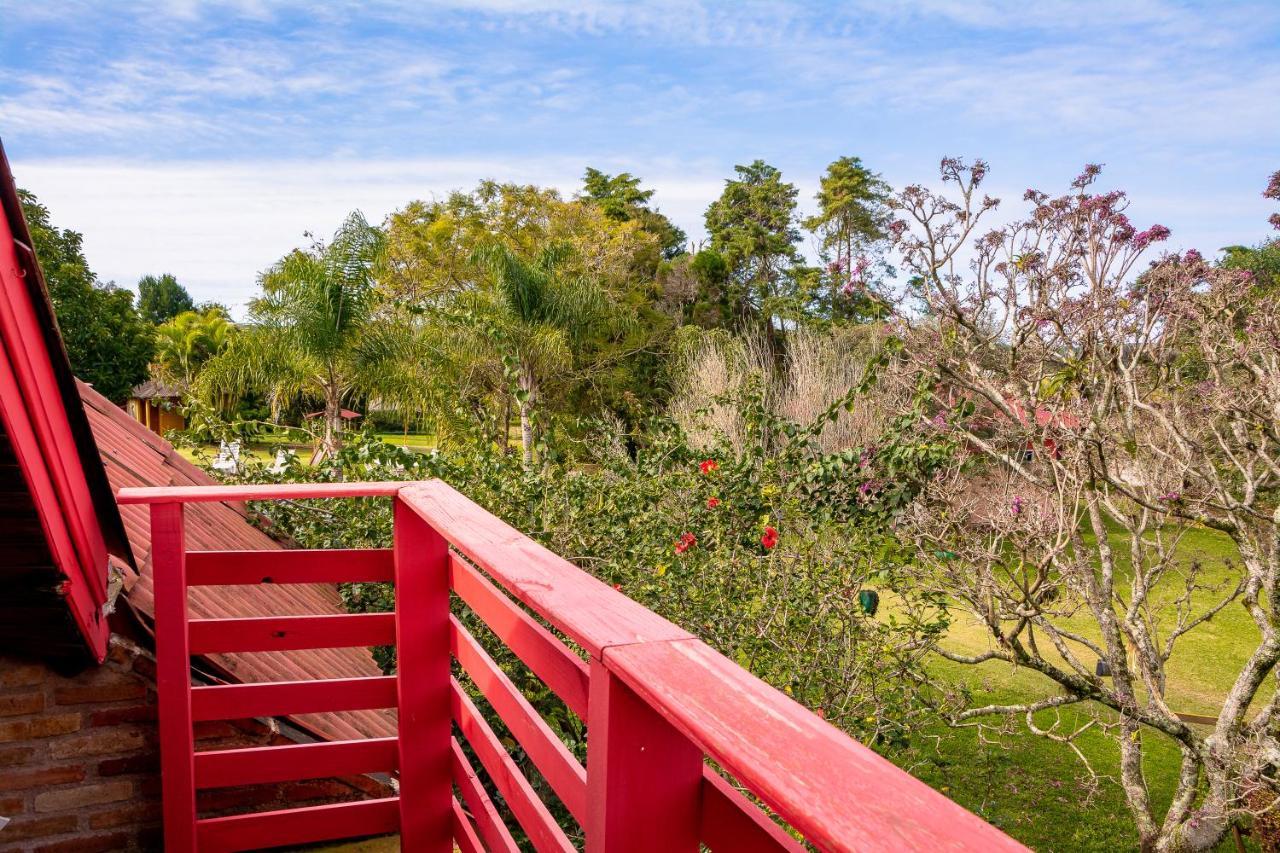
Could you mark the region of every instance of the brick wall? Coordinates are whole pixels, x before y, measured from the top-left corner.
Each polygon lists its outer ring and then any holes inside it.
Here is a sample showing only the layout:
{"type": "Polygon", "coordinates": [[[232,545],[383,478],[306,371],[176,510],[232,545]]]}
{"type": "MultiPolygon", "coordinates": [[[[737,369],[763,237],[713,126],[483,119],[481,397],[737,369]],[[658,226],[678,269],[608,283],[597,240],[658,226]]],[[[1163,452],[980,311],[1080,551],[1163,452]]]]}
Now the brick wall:
{"type": "MultiPolygon", "coordinates": [[[[96,853],[103,850],[160,850],[160,804],[153,658],[130,642],[113,635],[107,663],[68,678],[43,665],[0,655],[0,815],[12,820],[0,833],[0,853],[96,853]]],[[[389,791],[369,778],[357,777],[201,791],[197,804],[203,816],[389,795],[389,791]]],[[[197,723],[195,731],[199,749],[275,744],[292,742],[258,720],[197,723]]]]}

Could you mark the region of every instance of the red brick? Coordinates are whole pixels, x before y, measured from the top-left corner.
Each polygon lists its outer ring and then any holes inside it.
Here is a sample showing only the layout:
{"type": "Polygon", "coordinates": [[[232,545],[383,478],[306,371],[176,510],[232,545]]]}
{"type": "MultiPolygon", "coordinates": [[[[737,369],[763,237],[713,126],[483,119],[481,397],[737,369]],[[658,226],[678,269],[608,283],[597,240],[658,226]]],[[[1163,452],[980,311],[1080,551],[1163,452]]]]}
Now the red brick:
{"type": "Polygon", "coordinates": [[[26,693],[22,694],[0,696],[0,716],[12,716],[37,713],[44,709],[44,695],[40,693],[26,693]]]}
{"type": "Polygon", "coordinates": [[[111,702],[143,698],[146,694],[146,685],[139,681],[122,679],[117,681],[95,685],[63,687],[54,690],[54,701],[61,705],[111,702]]]}
{"type": "Polygon", "coordinates": [[[22,686],[35,685],[42,682],[47,671],[43,667],[32,664],[21,664],[15,663],[10,659],[4,659],[0,669],[0,688],[22,686]]]}
{"type": "Polygon", "coordinates": [[[22,790],[66,783],[83,781],[85,777],[85,771],[83,767],[75,766],[67,766],[6,773],[0,776],[0,790],[22,790]]]}
{"type": "Polygon", "coordinates": [[[19,720],[0,724],[0,742],[9,742],[21,740],[32,740],[76,731],[80,729],[81,719],[80,714],[60,714],[44,716],[29,720],[19,720]]]}
{"type": "Polygon", "coordinates": [[[143,722],[149,722],[157,720],[157,712],[155,704],[147,704],[107,709],[93,712],[90,717],[89,725],[92,727],[111,726],[122,723],[143,722]]]}
{"type": "Polygon", "coordinates": [[[3,830],[4,843],[34,838],[46,837],[73,831],[78,827],[78,817],[74,815],[64,815],[41,817],[21,815],[16,817],[3,830]]]}
{"type": "Polygon", "coordinates": [[[134,793],[134,786],[131,781],[118,781],[79,786],[48,791],[38,794],[35,798],[35,811],[40,812],[54,812],[81,808],[91,805],[119,802],[131,798],[134,793]]]}
{"type": "Polygon", "coordinates": [[[100,728],[70,737],[62,738],[51,743],[51,753],[56,758],[65,758],[82,756],[103,755],[134,752],[147,744],[147,732],[141,729],[131,728],[100,728]]]}
{"type": "Polygon", "coordinates": [[[29,763],[36,752],[35,746],[18,746],[8,748],[0,749],[0,768],[11,767],[29,763]]]}
{"type": "Polygon", "coordinates": [[[137,773],[151,773],[159,771],[159,754],[152,752],[147,752],[106,760],[99,763],[98,768],[99,775],[105,777],[137,773]]]}
{"type": "Polygon", "coordinates": [[[112,807],[89,816],[89,827],[94,830],[107,829],[159,820],[161,813],[161,803],[157,801],[142,801],[123,806],[112,807]]]}
{"type": "Polygon", "coordinates": [[[114,833],[90,836],[80,836],[72,840],[62,841],[35,847],[32,853],[103,853],[127,848],[129,844],[129,835],[123,831],[114,833]]]}

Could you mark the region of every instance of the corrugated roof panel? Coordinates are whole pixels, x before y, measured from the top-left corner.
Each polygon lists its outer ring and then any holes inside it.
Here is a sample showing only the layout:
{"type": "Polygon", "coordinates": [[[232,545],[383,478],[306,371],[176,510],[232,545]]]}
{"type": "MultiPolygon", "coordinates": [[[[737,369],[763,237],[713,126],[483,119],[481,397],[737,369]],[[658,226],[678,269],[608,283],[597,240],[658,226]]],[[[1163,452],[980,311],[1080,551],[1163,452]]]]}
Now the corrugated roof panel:
{"type": "MultiPolygon", "coordinates": [[[[173,447],[88,386],[81,384],[81,394],[113,491],[126,487],[178,485],[211,485],[216,482],[203,471],[180,456],[173,447]]],[[[208,656],[209,663],[229,680],[247,683],[374,676],[382,674],[366,649],[322,649],[208,656]]],[[[336,586],[320,585],[194,587],[189,594],[191,618],[214,618],[261,615],[345,614],[336,586]]],[[[199,503],[186,505],[187,546],[191,550],[273,550],[283,546],[250,523],[242,505],[199,503]]],[[[374,710],[297,716],[294,721],[323,738],[334,739],[395,736],[395,711],[374,710]]],[[[129,603],[149,619],[154,615],[152,584],[149,511],[147,506],[132,505],[119,507],[140,574],[128,592],[129,603]]]]}

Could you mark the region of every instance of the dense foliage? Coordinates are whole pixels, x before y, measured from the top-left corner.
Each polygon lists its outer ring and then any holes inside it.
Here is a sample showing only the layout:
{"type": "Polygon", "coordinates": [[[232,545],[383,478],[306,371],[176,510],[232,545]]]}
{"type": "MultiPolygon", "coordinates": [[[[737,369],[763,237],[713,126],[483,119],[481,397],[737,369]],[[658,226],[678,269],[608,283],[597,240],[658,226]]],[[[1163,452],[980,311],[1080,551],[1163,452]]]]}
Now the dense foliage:
{"type": "Polygon", "coordinates": [[[183,313],[195,310],[195,303],[187,291],[172,274],[167,273],[159,276],[147,275],[140,279],[137,286],[138,292],[138,310],[144,320],[159,326],[183,313]]]}
{"type": "Polygon", "coordinates": [[[76,232],[52,225],[48,209],[32,194],[19,190],[23,210],[73,371],[80,378],[117,403],[123,402],[133,387],[146,379],[154,348],[152,328],[135,309],[131,292],[98,281],[83,253],[82,236],[76,232]]]}

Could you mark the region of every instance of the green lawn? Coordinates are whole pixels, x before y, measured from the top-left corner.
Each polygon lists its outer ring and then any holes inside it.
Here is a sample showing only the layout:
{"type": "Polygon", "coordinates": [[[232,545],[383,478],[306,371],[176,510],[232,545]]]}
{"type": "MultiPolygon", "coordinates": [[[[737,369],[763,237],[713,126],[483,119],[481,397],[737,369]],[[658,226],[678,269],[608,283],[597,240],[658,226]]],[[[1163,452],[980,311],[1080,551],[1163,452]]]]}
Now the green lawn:
{"type": "MultiPolygon", "coordinates": [[[[1118,777],[1118,751],[1113,741],[1100,733],[1087,733],[1078,743],[1102,779],[1095,784],[1077,757],[1066,747],[1029,734],[1020,718],[1009,732],[982,738],[972,729],[952,730],[938,723],[922,733],[907,752],[892,756],[899,765],[1038,851],[1111,851],[1136,849],[1136,837],[1120,790],[1112,781],[1118,777]]],[[[1234,604],[1184,637],[1170,664],[1168,697],[1175,710],[1212,715],[1259,634],[1241,607],[1234,604]]],[[[969,684],[978,703],[1008,703],[1057,694],[1058,688],[1037,673],[993,661],[974,667],[938,659],[931,665],[936,675],[969,684]]],[[[1234,557],[1234,546],[1221,534],[1197,530],[1184,537],[1180,554],[1186,566],[1196,559],[1203,564],[1205,583],[1225,585],[1229,571],[1223,561],[1234,557]]],[[[1178,751],[1171,741],[1159,734],[1144,734],[1144,761],[1154,802],[1163,807],[1170,800],[1178,768],[1178,751]]],[[[972,653],[989,648],[988,636],[974,620],[964,619],[953,625],[946,642],[950,649],[972,653]]],[[[1179,579],[1169,576],[1155,599],[1169,616],[1179,579]]],[[[1062,729],[1086,718],[1085,712],[1067,709],[1062,713],[1062,729]]],[[[1086,618],[1078,618],[1070,626],[1083,634],[1094,635],[1086,618]]],[[[1127,550],[1118,534],[1112,538],[1117,554],[1126,560],[1127,550]]],[[[1043,712],[1036,721],[1044,726],[1054,719],[1052,712],[1043,712]]],[[[1196,593],[1197,604],[1214,598],[1213,592],[1196,593]]],[[[1221,849],[1235,849],[1229,838],[1221,849]]]]}

